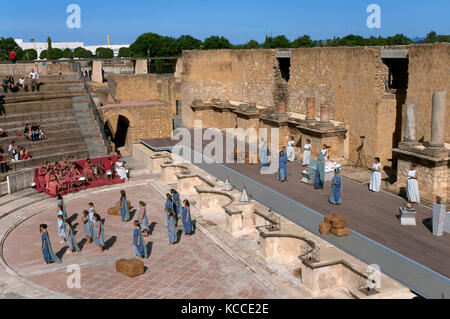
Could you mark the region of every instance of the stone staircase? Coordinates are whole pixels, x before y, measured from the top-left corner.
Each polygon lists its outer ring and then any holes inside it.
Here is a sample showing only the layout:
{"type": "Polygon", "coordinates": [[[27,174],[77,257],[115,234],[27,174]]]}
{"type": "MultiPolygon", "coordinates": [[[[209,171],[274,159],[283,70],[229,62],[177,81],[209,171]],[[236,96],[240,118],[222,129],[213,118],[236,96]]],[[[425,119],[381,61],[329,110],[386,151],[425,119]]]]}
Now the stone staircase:
{"type": "MultiPolygon", "coordinates": [[[[39,92],[26,92],[20,91],[15,93],[9,92],[5,94],[5,102],[6,116],[0,116],[0,128],[7,132],[8,137],[0,138],[0,145],[6,152],[10,143],[13,139],[19,148],[24,147],[33,156],[31,160],[11,162],[10,166],[11,170],[6,174],[0,174],[0,182],[5,180],[6,175],[21,169],[38,167],[40,162],[52,162],[59,161],[64,157],[73,156],[75,160],[90,157],[96,157],[108,155],[100,130],[88,104],[88,99],[77,73],[58,75],[47,75],[40,78],[41,85],[39,92]],[[25,138],[23,132],[25,124],[35,122],[44,130],[48,140],[34,142],[25,138]]],[[[11,159],[6,153],[6,159],[11,159]]]]}

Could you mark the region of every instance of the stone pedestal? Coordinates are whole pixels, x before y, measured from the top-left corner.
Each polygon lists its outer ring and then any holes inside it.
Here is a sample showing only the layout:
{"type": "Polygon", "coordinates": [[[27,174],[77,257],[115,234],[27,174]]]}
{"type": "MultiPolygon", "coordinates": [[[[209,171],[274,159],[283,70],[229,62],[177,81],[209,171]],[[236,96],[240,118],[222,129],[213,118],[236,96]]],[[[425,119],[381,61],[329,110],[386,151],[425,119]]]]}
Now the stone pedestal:
{"type": "Polygon", "coordinates": [[[450,234],[450,212],[446,212],[446,206],[442,204],[433,203],[432,208],[432,225],[433,235],[438,236],[442,236],[444,231],[445,232],[449,232],[450,234]]]}
{"type": "Polygon", "coordinates": [[[308,184],[313,184],[314,182],[313,180],[309,178],[309,174],[304,171],[302,171],[302,175],[301,182],[308,184]]]}
{"type": "Polygon", "coordinates": [[[446,90],[441,91],[433,93],[432,100],[432,114],[431,133],[430,148],[444,148],[444,144],[446,125],[446,90]]]}
{"type": "Polygon", "coordinates": [[[96,83],[103,83],[102,65],[102,61],[100,60],[93,60],[92,71],[92,81],[96,83]]]}
{"type": "Polygon", "coordinates": [[[404,208],[405,207],[401,207],[399,208],[400,212],[400,219],[401,225],[416,225],[416,212],[414,211],[409,211],[404,208]]]}
{"type": "Polygon", "coordinates": [[[417,103],[405,103],[405,127],[403,143],[412,144],[417,144],[417,138],[416,134],[417,128],[417,103]]]}
{"type": "Polygon", "coordinates": [[[284,101],[279,101],[277,105],[278,111],[280,113],[286,113],[286,102],[284,101]]]}
{"type": "Polygon", "coordinates": [[[329,114],[329,105],[327,104],[321,104],[320,107],[320,123],[330,123],[329,114]]]}
{"type": "Polygon", "coordinates": [[[147,74],[148,72],[147,63],[147,59],[138,59],[136,60],[135,69],[135,74],[147,74]]]}
{"type": "Polygon", "coordinates": [[[313,97],[307,97],[306,100],[306,120],[309,121],[315,121],[315,98],[313,97]]]}

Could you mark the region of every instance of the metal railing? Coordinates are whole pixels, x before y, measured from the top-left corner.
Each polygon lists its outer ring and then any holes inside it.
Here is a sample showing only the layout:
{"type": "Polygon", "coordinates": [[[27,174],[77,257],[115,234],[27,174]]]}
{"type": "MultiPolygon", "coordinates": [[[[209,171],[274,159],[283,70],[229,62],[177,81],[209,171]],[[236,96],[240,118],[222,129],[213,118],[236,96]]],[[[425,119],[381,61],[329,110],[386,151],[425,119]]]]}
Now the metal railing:
{"type": "Polygon", "coordinates": [[[74,71],[79,73],[80,78],[83,82],[83,86],[88,97],[88,104],[92,114],[94,115],[95,121],[96,119],[101,134],[104,141],[105,146],[107,150],[107,154],[110,155],[112,151],[112,149],[111,142],[109,138],[106,134],[103,122],[102,122],[100,114],[94,101],[89,91],[89,86],[85,77],[82,71],[81,66],[79,62],[73,62],[74,70],[74,71]]]}

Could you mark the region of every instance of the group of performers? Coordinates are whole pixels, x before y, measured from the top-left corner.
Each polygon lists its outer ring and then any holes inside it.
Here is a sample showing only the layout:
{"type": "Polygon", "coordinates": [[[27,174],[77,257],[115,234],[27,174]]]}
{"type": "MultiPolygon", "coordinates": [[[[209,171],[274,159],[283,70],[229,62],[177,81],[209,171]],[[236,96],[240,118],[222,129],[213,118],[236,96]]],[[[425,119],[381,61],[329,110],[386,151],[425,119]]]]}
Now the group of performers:
{"type": "Polygon", "coordinates": [[[40,162],[40,166],[36,171],[35,183],[38,190],[47,192],[52,195],[63,193],[69,193],[85,187],[91,184],[98,182],[105,181],[109,178],[113,180],[116,179],[127,180],[127,172],[121,159],[119,158],[115,161],[110,157],[105,157],[95,162],[88,158],[84,161],[73,162],[70,157],[67,161],[64,157],[61,162],[57,162],[53,164],[40,162]]]}
{"type": "MultiPolygon", "coordinates": [[[[166,202],[164,211],[166,216],[165,220],[169,238],[169,244],[172,245],[177,242],[177,226],[179,218],[182,218],[183,231],[188,238],[192,232],[192,224],[189,201],[185,199],[182,206],[180,202],[180,196],[176,190],[171,189],[170,193],[166,194],[166,202]]],[[[84,235],[87,239],[87,243],[95,243],[98,248],[98,252],[103,252],[105,248],[104,224],[100,216],[96,211],[93,203],[89,202],[89,210],[84,210],[81,217],[81,221],[84,227],[84,235]]],[[[149,237],[149,226],[145,201],[139,201],[139,209],[133,224],[133,253],[136,258],[148,258],[148,253],[144,237],[149,237]]],[[[74,236],[74,231],[64,203],[63,197],[59,193],[56,195],[57,201],[57,234],[61,239],[60,244],[65,243],[68,247],[68,254],[81,251],[80,247],[74,236]]],[[[60,259],[53,251],[48,232],[48,226],[42,223],[39,227],[41,235],[41,248],[45,264],[54,263],[61,263],[60,259]]],[[[130,219],[130,210],[125,191],[121,189],[119,204],[122,222],[128,222],[130,219]]]]}
{"type": "Polygon", "coordinates": [[[164,210],[165,216],[165,224],[168,230],[169,240],[169,245],[174,245],[177,241],[177,227],[178,221],[181,217],[182,225],[182,229],[186,237],[190,237],[193,230],[192,223],[190,208],[190,204],[187,199],[183,200],[182,206],[179,194],[176,190],[172,189],[166,195],[166,201],[164,210]]]}
{"type": "MultiPolygon", "coordinates": [[[[310,180],[314,181],[314,189],[323,189],[325,178],[325,165],[328,158],[328,151],[329,147],[324,143],[320,152],[314,157],[311,156],[311,140],[306,138],[306,142],[303,148],[303,153],[302,164],[304,168],[304,172],[308,174],[310,180]]],[[[282,182],[287,181],[287,163],[295,161],[295,140],[292,135],[289,140],[287,148],[284,145],[279,152],[278,161],[278,179],[282,182]]],[[[410,169],[406,175],[407,179],[406,191],[408,201],[413,205],[420,202],[420,197],[418,187],[418,174],[415,164],[411,164],[410,169]]],[[[329,203],[337,205],[341,203],[342,179],[340,175],[340,168],[335,168],[330,190],[329,199],[329,203]]],[[[369,190],[376,192],[380,192],[381,180],[381,174],[382,166],[380,162],[380,158],[376,157],[371,168],[372,172],[369,185],[369,190]]],[[[260,160],[259,165],[262,171],[269,167],[269,156],[270,152],[266,141],[262,138],[259,155],[260,160]]]]}

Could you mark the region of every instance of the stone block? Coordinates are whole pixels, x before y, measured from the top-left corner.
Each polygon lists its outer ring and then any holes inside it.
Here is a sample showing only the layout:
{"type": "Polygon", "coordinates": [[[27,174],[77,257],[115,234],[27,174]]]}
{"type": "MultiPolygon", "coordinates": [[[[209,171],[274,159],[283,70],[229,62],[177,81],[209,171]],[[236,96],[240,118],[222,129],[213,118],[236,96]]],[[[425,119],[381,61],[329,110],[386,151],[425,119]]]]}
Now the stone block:
{"type": "Polygon", "coordinates": [[[399,208],[400,212],[400,219],[401,225],[416,225],[416,212],[414,211],[409,211],[404,208],[405,207],[401,207],[399,208]]]}

